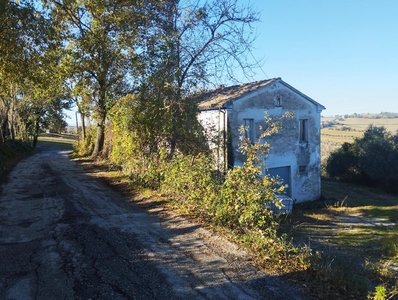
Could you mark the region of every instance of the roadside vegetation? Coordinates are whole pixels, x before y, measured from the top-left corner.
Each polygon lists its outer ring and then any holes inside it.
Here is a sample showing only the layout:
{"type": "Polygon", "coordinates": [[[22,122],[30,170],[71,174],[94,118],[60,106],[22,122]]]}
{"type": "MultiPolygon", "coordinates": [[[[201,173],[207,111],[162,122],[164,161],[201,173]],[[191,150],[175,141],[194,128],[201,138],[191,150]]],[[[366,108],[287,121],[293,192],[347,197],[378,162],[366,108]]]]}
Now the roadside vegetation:
{"type": "MultiPolygon", "coordinates": [[[[242,137],[240,151],[248,157],[243,167],[232,169],[226,174],[214,170],[215,165],[205,143],[203,131],[196,119],[197,107],[193,100],[195,93],[232,81],[240,81],[233,75],[237,65],[249,76],[253,67],[245,59],[252,48],[254,26],[259,17],[251,6],[240,7],[235,0],[193,1],[166,1],[150,0],[134,2],[128,1],[44,1],[42,6],[36,0],[4,1],[0,12],[0,134],[1,164],[3,168],[31,150],[25,143],[32,140],[32,147],[54,145],[61,136],[47,135],[40,141],[39,134],[44,127],[58,132],[65,127],[62,111],[75,104],[81,118],[79,136],[73,156],[84,156],[104,164],[114,180],[125,183],[133,192],[156,199],[174,209],[229,237],[253,254],[253,264],[268,272],[286,276],[304,285],[319,299],[388,299],[397,293],[397,276],[390,275],[394,269],[383,265],[383,261],[396,262],[396,225],[392,230],[379,226],[350,230],[335,225],[342,223],[336,216],[377,217],[396,224],[396,200],[376,201],[379,192],[364,192],[364,186],[339,194],[332,191],[344,192],[342,182],[324,181],[324,198],[308,207],[304,205],[295,207],[293,215],[274,215],[268,206],[279,203],[274,194],[280,192],[278,179],[260,176],[263,166],[259,162],[269,151],[268,144],[250,143],[242,137]],[[315,236],[329,237],[316,241],[315,236]],[[367,251],[356,252],[361,246],[367,251]],[[358,260],[358,252],[364,260],[358,260]]],[[[364,144],[359,122],[345,123],[354,118],[344,117],[322,130],[322,156],[325,162],[340,156],[350,163],[345,170],[352,173],[333,173],[329,163],[323,165],[324,174],[341,180],[349,178],[372,180],[379,187],[394,186],[397,176],[386,167],[395,166],[396,136],[372,126],[364,144]],[[387,168],[389,179],[386,183],[378,168],[371,164],[377,156],[366,157],[360,149],[364,146],[373,151],[378,149],[377,141],[382,141],[383,152],[377,162],[387,168]],[[324,137],[330,138],[330,147],[325,147],[324,137]]],[[[278,131],[279,123],[270,121],[264,136],[278,131]]],[[[59,147],[67,150],[73,140],[64,138],[59,147]]],[[[396,120],[393,114],[384,113],[388,121],[396,120]]],[[[368,119],[363,116],[353,116],[362,120],[368,119]]],[[[336,163],[334,169],[342,164],[336,163]]]]}
{"type": "MultiPolygon", "coordinates": [[[[242,139],[241,150],[247,154],[248,160],[244,166],[224,174],[214,171],[211,154],[199,151],[189,154],[178,152],[171,156],[166,146],[153,153],[142,152],[142,139],[136,139],[142,132],[137,133],[133,122],[129,123],[129,116],[135,116],[133,111],[117,109],[117,113],[113,114],[112,129],[106,141],[109,150],[108,157],[100,162],[106,165],[108,179],[118,186],[122,185],[140,197],[149,197],[168,207],[228,237],[253,254],[253,264],[266,271],[285,276],[305,286],[319,299],[392,299],[398,294],[398,248],[397,241],[398,197],[374,188],[339,182],[333,179],[323,178],[322,197],[319,201],[297,205],[291,215],[274,215],[262,204],[275,202],[276,178],[259,178],[261,166],[257,165],[261,155],[267,155],[267,145],[257,143],[253,145],[242,139]]],[[[76,148],[75,154],[90,148],[85,144],[83,148],[76,148]]],[[[374,126],[367,130],[373,134],[374,126]]]]}

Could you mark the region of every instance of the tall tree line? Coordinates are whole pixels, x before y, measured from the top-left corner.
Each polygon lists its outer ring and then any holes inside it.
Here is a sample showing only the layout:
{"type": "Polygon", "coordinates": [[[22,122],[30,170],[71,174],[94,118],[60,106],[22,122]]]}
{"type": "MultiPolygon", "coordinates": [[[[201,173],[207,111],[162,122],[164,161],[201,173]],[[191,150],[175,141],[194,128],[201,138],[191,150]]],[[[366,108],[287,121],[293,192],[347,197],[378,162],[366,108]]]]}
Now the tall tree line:
{"type": "MultiPolygon", "coordinates": [[[[200,130],[196,121],[196,104],[189,100],[191,95],[200,90],[222,83],[227,79],[234,79],[234,69],[252,70],[246,59],[254,38],[252,25],[259,19],[250,7],[240,7],[236,0],[216,0],[212,1],[192,0],[185,1],[173,0],[76,0],[11,1],[2,2],[0,22],[0,119],[2,141],[15,138],[15,133],[24,138],[29,133],[36,136],[40,125],[62,117],[62,109],[75,103],[83,121],[89,117],[96,130],[93,156],[99,155],[104,147],[105,127],[116,104],[119,109],[135,109],[132,113],[135,117],[128,120],[128,129],[137,131],[137,138],[146,141],[141,147],[155,151],[160,142],[167,143],[172,152],[176,150],[189,151],[192,147],[192,141],[200,136],[200,130]],[[129,97],[130,101],[120,100],[129,97]]],[[[84,125],[82,133],[86,137],[84,125]]]]}
{"type": "Polygon", "coordinates": [[[3,143],[9,140],[13,142],[16,137],[26,140],[29,136],[33,136],[33,143],[37,143],[37,136],[40,125],[45,123],[63,121],[62,109],[68,108],[68,96],[63,86],[63,79],[59,62],[62,55],[62,44],[51,17],[32,1],[2,1],[0,12],[0,142],[3,143]]]}

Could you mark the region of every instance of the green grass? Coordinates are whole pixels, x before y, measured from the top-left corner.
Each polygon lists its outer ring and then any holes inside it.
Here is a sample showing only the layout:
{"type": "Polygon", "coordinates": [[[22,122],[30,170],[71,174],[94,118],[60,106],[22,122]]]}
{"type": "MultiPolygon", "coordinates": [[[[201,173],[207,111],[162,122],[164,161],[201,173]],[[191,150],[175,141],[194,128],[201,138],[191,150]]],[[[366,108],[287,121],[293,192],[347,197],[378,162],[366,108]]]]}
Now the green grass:
{"type": "Polygon", "coordinates": [[[77,140],[76,136],[72,135],[50,134],[45,133],[47,134],[41,134],[38,139],[38,146],[55,148],[63,150],[73,150],[73,145],[77,140]]]}
{"type": "Polygon", "coordinates": [[[360,208],[359,212],[366,216],[373,218],[379,218],[391,221],[391,222],[398,223],[398,205],[394,205],[396,206],[365,206],[360,208]]]}

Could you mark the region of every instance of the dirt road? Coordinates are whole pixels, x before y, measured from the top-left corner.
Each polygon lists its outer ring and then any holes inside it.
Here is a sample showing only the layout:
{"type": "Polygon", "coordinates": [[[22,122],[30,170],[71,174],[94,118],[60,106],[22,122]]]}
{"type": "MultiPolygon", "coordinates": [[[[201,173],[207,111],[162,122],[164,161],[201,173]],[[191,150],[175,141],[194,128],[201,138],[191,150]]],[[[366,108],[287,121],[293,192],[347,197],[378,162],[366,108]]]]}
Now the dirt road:
{"type": "Polygon", "coordinates": [[[259,272],[247,263],[247,254],[221,237],[215,236],[199,226],[191,223],[175,214],[157,209],[147,211],[128,201],[103,183],[87,174],[74,162],[68,159],[67,153],[44,148],[42,152],[20,162],[12,172],[0,198],[0,299],[199,299],[306,299],[299,289],[275,276],[269,276],[259,272]]]}

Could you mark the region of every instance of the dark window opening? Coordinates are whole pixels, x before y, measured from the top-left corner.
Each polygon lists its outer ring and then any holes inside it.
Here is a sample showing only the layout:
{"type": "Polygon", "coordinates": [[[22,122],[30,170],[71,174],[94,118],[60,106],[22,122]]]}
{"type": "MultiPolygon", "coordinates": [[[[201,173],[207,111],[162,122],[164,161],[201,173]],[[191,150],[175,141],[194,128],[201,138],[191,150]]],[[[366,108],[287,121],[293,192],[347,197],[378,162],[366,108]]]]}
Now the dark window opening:
{"type": "Polygon", "coordinates": [[[282,96],[278,96],[274,99],[276,99],[276,107],[281,107],[282,105],[282,96]]]}
{"type": "Polygon", "coordinates": [[[299,141],[302,142],[308,142],[308,119],[302,119],[300,120],[299,135],[299,141]]]}
{"type": "Polygon", "coordinates": [[[305,165],[300,165],[299,168],[299,174],[303,175],[307,174],[307,166],[305,165]]]}
{"type": "Polygon", "coordinates": [[[245,138],[249,139],[251,143],[254,143],[254,119],[244,119],[245,133],[245,138]]]}

